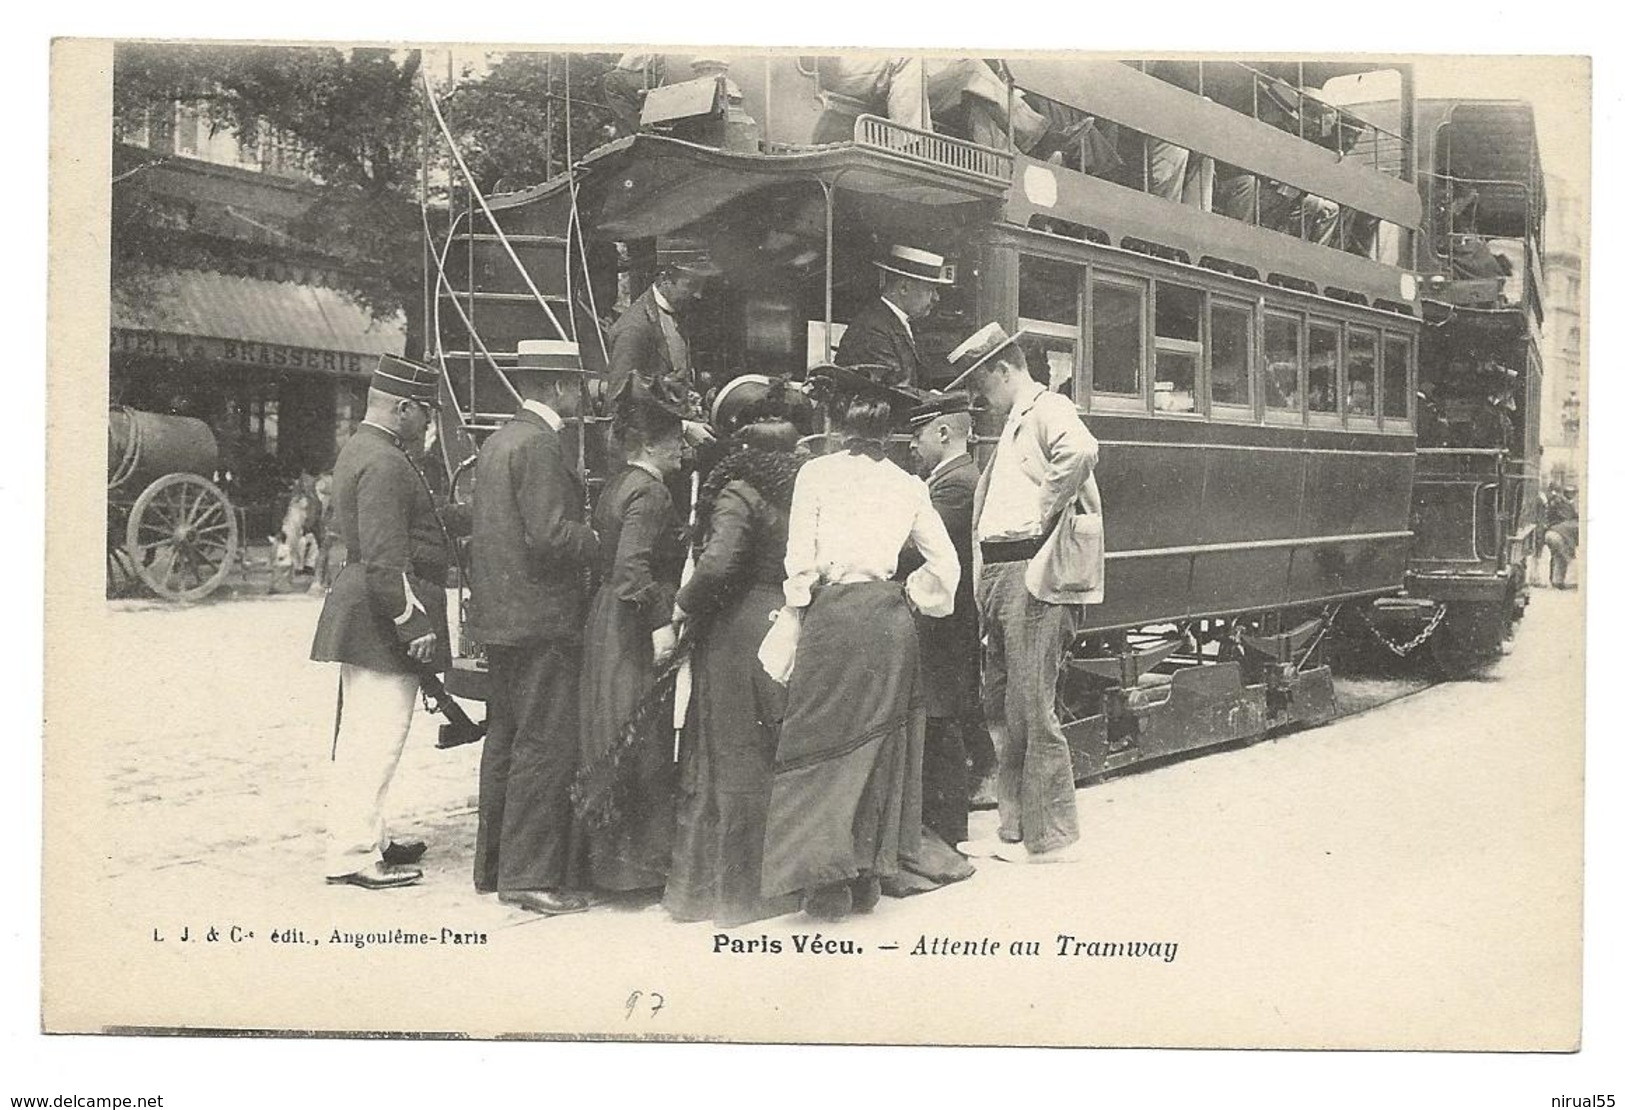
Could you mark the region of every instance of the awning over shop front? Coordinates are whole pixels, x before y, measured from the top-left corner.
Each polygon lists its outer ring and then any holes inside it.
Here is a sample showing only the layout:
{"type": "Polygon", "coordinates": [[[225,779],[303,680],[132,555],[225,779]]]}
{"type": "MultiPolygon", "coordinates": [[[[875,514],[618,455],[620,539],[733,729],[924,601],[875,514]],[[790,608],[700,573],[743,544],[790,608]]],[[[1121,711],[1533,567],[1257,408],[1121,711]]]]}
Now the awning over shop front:
{"type": "Polygon", "coordinates": [[[229,361],[321,370],[333,368],[334,360],[303,357],[290,363],[288,352],[361,356],[404,353],[406,327],[402,316],[381,320],[345,293],[333,288],[194,270],[152,271],[138,284],[139,292],[114,292],[111,325],[117,333],[150,333],[215,341],[206,345],[209,350],[267,349],[283,352],[283,359],[227,357],[229,361]]]}

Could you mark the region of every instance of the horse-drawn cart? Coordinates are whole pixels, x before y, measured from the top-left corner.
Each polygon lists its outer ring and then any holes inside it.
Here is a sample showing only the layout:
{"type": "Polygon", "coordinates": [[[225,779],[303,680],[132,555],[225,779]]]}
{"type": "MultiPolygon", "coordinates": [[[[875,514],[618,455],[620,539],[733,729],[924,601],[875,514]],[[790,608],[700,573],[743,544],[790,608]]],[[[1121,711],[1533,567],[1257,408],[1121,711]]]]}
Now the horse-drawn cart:
{"type": "Polygon", "coordinates": [[[206,423],[198,419],[119,408],[109,413],[107,561],[110,586],[122,577],[137,578],[161,598],[174,601],[195,601],[206,597],[221,585],[238,559],[240,539],[236,514],[225,494],[208,476],[216,471],[219,455],[214,434],[206,423]]]}

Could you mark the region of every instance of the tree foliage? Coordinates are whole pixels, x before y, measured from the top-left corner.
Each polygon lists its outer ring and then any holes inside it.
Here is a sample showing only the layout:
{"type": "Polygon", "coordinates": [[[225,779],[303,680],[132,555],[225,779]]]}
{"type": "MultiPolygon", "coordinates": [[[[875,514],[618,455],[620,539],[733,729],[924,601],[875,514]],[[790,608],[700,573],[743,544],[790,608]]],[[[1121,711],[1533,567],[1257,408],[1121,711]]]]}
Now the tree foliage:
{"type": "Polygon", "coordinates": [[[444,99],[444,114],[477,183],[483,191],[512,191],[543,182],[552,174],[564,171],[570,153],[577,159],[612,136],[611,114],[603,104],[600,84],[603,74],[614,65],[614,54],[578,54],[566,55],[509,51],[480,79],[461,83],[444,99]],[[549,131],[549,93],[554,104],[549,131]]]}
{"type": "MultiPolygon", "coordinates": [[[[292,242],[314,246],[355,297],[381,317],[406,312],[409,352],[421,345],[422,222],[417,203],[424,158],[430,159],[431,203],[446,204],[443,142],[432,126],[425,150],[420,52],[369,48],[125,43],[114,52],[114,120],[124,128],[139,127],[150,110],[183,102],[196,106],[213,132],[230,132],[247,148],[272,140],[300,148],[308,171],[320,185],[308,210],[286,230],[292,242]]],[[[550,55],[509,51],[482,77],[466,77],[443,97],[443,112],[481,190],[493,192],[539,183],[564,166],[568,151],[578,158],[613,135],[610,113],[601,102],[600,81],[615,56],[590,54],[550,55]]],[[[224,237],[180,233],[183,224],[140,190],[123,188],[123,180],[142,171],[125,160],[115,166],[113,217],[115,296],[139,296],[143,269],[153,264],[181,267],[225,263],[264,253],[266,248],[224,237]]]]}
{"type": "MultiPolygon", "coordinates": [[[[212,131],[230,130],[244,146],[256,147],[273,135],[303,151],[309,172],[322,186],[309,209],[287,231],[294,240],[315,245],[343,276],[348,290],[380,317],[405,310],[412,325],[420,323],[421,245],[417,204],[420,147],[419,52],[275,46],[211,46],[121,43],[114,56],[114,115],[120,125],[137,127],[150,109],[182,101],[199,107],[212,131]]],[[[121,197],[117,182],[114,191],[115,283],[120,277],[119,255],[172,263],[185,246],[173,235],[154,234],[152,215],[140,201],[121,197]]],[[[205,249],[226,255],[240,248],[216,239],[205,249]]]]}

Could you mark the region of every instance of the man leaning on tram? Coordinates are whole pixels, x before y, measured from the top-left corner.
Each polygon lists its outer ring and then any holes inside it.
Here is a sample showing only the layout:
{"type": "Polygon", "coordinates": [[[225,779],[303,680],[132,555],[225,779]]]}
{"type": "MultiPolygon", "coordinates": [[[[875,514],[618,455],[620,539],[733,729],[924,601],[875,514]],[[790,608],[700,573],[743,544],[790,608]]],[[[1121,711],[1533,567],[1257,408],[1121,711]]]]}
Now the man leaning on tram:
{"type": "Polygon", "coordinates": [[[998,839],[961,844],[964,854],[1021,863],[1065,862],[1075,859],[1079,831],[1070,751],[1056,711],[1056,686],[1065,651],[1081,619],[1083,603],[1103,601],[1103,559],[1099,496],[1092,473],[1100,448],[1067,396],[1049,391],[1032,377],[1020,345],[995,322],[984,327],[949,355],[949,361],[994,413],[1005,413],[1002,434],[977,487],[972,513],[976,595],[983,637],[983,701],[998,760],[998,839]]]}

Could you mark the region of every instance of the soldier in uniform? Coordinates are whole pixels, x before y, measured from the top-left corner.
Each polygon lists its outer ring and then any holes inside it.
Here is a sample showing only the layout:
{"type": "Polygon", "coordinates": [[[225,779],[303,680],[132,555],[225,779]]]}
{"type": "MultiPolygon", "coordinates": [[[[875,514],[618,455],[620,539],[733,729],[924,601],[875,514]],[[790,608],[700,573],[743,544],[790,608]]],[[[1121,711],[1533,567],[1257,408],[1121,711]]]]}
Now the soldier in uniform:
{"type": "Polygon", "coordinates": [[[334,469],[332,492],[336,523],[348,556],[324,603],[311,651],[312,660],[340,663],[340,697],[328,791],[326,881],[379,890],[416,883],[423,873],[411,867],[426,851],[423,843],[393,843],[388,839],[384,809],[418,696],[420,673],[444,671],[449,665],[445,589],[451,553],[418,462],[431,412],[438,405],[438,376],[431,370],[385,354],[371,379],[366,417],[341,450],[334,469]]]}
{"type": "Polygon", "coordinates": [[[880,296],[858,314],[845,331],[835,356],[836,364],[845,367],[884,367],[878,376],[885,384],[907,388],[922,384],[922,367],[911,322],[928,316],[937,303],[941,286],[953,284],[945,274],[946,262],[940,254],[895,244],[884,258],[873,262],[884,274],[880,296]]]}
{"type": "Polygon", "coordinates": [[[565,419],[579,414],[582,365],[576,343],[544,340],[520,343],[520,366],[511,379],[524,400],[515,415],[484,442],[475,470],[470,637],[486,646],[490,666],[489,727],[480,767],[479,813],[474,868],[475,889],[534,913],[556,915],[586,910],[587,899],[565,888],[572,814],[568,795],[578,762],[578,693],[588,568],[598,555],[598,539],[585,520],[585,480],[564,451],[559,434],[565,419]]]}

